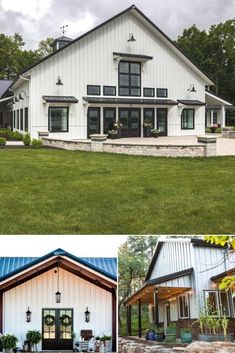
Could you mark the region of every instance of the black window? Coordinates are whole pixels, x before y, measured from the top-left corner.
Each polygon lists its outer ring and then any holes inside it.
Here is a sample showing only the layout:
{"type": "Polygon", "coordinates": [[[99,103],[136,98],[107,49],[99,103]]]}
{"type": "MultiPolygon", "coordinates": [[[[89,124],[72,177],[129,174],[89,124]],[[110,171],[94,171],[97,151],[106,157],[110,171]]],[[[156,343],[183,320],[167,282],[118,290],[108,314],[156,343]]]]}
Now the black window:
{"type": "Polygon", "coordinates": [[[107,135],[108,131],[113,130],[114,126],[114,124],[116,121],[116,109],[114,108],[104,108],[103,111],[103,130],[105,135],[106,133],[107,135]]]}
{"type": "Polygon", "coordinates": [[[153,129],[154,127],[154,108],[144,108],[144,124],[147,123],[147,124],[151,124],[150,128],[153,129]]]}
{"type": "Polygon", "coordinates": [[[141,96],[141,64],[139,63],[131,62],[127,62],[121,61],[119,64],[119,95],[124,96],[141,96]]]}
{"type": "Polygon", "coordinates": [[[3,128],[3,112],[0,112],[0,128],[3,128]]]}
{"type": "Polygon", "coordinates": [[[19,110],[17,110],[17,129],[19,129],[19,110]]]}
{"type": "Polygon", "coordinates": [[[16,112],[14,109],[13,116],[13,128],[16,128],[16,112]]]}
{"type": "Polygon", "coordinates": [[[144,88],[143,91],[143,95],[146,97],[154,97],[155,96],[154,91],[155,91],[154,88],[144,88]]]}
{"type": "Polygon", "coordinates": [[[87,85],[87,94],[90,95],[100,95],[100,86],[98,85],[87,85]]]}
{"type": "Polygon", "coordinates": [[[100,108],[98,107],[91,107],[93,108],[88,108],[88,112],[87,117],[88,121],[87,122],[87,137],[90,138],[90,135],[95,134],[100,134],[100,108]]]}
{"type": "Polygon", "coordinates": [[[21,107],[20,112],[20,130],[23,130],[23,110],[21,107]]]}
{"type": "Polygon", "coordinates": [[[115,96],[116,94],[116,87],[114,86],[103,86],[103,95],[115,96]]]}
{"type": "Polygon", "coordinates": [[[217,112],[213,112],[213,124],[217,124],[217,112]]]}
{"type": "Polygon", "coordinates": [[[28,107],[26,107],[25,110],[25,115],[24,113],[25,119],[25,131],[28,131],[28,107]]]}
{"type": "Polygon", "coordinates": [[[49,123],[48,130],[51,132],[68,132],[68,119],[69,111],[68,107],[49,107],[49,123]]]}
{"type": "Polygon", "coordinates": [[[182,130],[187,129],[194,129],[194,109],[183,109],[181,116],[181,128],[182,130]]]}
{"type": "Polygon", "coordinates": [[[157,97],[168,97],[168,90],[164,88],[157,88],[157,97]]]}

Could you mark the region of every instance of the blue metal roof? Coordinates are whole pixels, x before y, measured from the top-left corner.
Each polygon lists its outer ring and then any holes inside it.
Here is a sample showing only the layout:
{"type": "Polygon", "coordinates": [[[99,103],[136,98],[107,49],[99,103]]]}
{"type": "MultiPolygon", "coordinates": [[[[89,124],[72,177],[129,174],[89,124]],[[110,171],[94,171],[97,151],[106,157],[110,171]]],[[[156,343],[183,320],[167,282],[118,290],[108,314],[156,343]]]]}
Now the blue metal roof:
{"type": "Polygon", "coordinates": [[[117,258],[95,258],[77,257],[61,249],[58,249],[42,257],[0,257],[0,281],[9,277],[14,274],[16,274],[22,270],[29,268],[34,265],[38,264],[42,261],[47,259],[53,256],[66,256],[78,262],[111,278],[116,280],[117,276],[117,258]]]}
{"type": "Polygon", "coordinates": [[[0,98],[2,95],[8,88],[13,81],[11,80],[0,80],[0,98]]]}

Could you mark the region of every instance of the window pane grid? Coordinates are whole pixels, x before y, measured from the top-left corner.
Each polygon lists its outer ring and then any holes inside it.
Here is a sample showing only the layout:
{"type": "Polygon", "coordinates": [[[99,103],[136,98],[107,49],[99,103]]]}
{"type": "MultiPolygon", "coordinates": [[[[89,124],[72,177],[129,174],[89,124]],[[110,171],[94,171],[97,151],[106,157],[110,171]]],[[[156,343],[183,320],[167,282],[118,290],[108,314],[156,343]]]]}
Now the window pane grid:
{"type": "Polygon", "coordinates": [[[68,132],[68,108],[66,107],[50,107],[49,110],[49,131],[52,132],[68,132]]]}
{"type": "Polygon", "coordinates": [[[140,63],[123,62],[119,62],[119,95],[128,96],[140,96],[141,94],[141,82],[140,63]]]}

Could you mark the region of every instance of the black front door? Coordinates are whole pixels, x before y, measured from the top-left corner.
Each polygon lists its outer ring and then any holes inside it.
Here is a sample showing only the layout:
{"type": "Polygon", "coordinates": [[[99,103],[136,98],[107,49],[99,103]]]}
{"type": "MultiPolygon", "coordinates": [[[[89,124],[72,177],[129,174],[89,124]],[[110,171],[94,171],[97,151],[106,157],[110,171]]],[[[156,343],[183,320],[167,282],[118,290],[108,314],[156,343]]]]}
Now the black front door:
{"type": "Polygon", "coordinates": [[[121,137],[140,137],[140,128],[141,110],[137,108],[136,109],[128,108],[120,108],[119,111],[119,121],[120,121],[122,125],[121,130],[121,137]]]}
{"type": "Polygon", "coordinates": [[[90,138],[90,135],[95,134],[100,134],[100,109],[99,107],[95,108],[95,107],[93,108],[88,108],[87,121],[87,138],[90,138]]]}
{"type": "Polygon", "coordinates": [[[167,108],[157,108],[157,129],[159,129],[159,135],[162,136],[167,136],[167,108]]]}
{"type": "Polygon", "coordinates": [[[73,328],[73,309],[42,309],[42,350],[73,350],[73,340],[72,336],[73,328]]]}

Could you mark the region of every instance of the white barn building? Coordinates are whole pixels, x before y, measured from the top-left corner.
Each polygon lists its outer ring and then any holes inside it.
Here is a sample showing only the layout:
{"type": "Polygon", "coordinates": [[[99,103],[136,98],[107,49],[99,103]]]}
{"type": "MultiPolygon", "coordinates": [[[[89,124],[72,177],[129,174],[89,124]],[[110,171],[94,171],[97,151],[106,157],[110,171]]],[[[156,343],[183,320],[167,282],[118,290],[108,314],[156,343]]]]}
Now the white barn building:
{"type": "Polygon", "coordinates": [[[92,335],[97,336],[108,335],[112,336],[113,350],[116,351],[116,291],[117,267],[116,258],[79,258],[61,249],[56,250],[39,258],[0,257],[0,333],[10,333],[14,334],[22,346],[26,338],[26,331],[31,330],[39,330],[42,334],[42,340],[39,346],[39,350],[73,350],[74,345],[72,332],[76,334],[76,341],[81,337],[83,331],[92,331],[92,335]],[[69,324],[63,325],[62,319],[65,315],[69,324]],[[84,316],[88,313],[88,318],[84,316]]]}
{"type": "Polygon", "coordinates": [[[136,291],[126,300],[125,304],[127,308],[127,320],[128,334],[131,335],[131,306],[137,305],[139,313],[139,338],[142,334],[141,317],[141,306],[147,303],[149,310],[149,321],[154,324],[164,326],[165,330],[170,323],[175,322],[179,334],[181,328],[187,327],[198,318],[202,309],[209,303],[213,308],[221,317],[225,314],[229,318],[230,332],[235,333],[235,291],[230,290],[227,292],[219,290],[219,283],[225,275],[234,274],[235,270],[234,265],[235,257],[235,253],[229,253],[222,247],[208,243],[200,239],[185,238],[172,238],[160,239],[157,244],[154,255],[151,261],[143,286],[136,291]]]}
{"type": "MultiPolygon", "coordinates": [[[[186,57],[167,36],[134,5],[125,10],[74,40],[66,37],[57,38],[53,46],[53,53],[25,70],[12,83],[9,88],[14,95],[13,102],[4,113],[6,119],[11,120],[11,126],[20,132],[29,131],[33,139],[43,134],[56,139],[87,139],[92,134],[104,134],[112,128],[114,121],[122,122],[121,137],[144,137],[143,125],[146,119],[151,122],[152,128],[159,128],[161,136],[174,136],[197,135],[205,133],[205,125],[211,124],[215,119],[215,114],[209,110],[206,118],[205,107],[206,103],[205,88],[213,85],[211,79],[186,57]]],[[[225,127],[225,105],[230,103],[215,97],[217,109],[221,110],[216,119],[225,127]]],[[[6,101],[10,99],[5,92],[0,103],[0,109],[6,106],[6,101]]]]}

